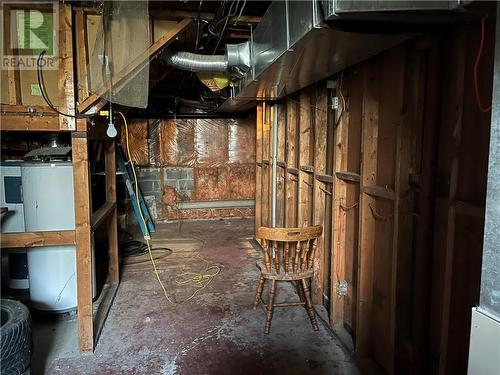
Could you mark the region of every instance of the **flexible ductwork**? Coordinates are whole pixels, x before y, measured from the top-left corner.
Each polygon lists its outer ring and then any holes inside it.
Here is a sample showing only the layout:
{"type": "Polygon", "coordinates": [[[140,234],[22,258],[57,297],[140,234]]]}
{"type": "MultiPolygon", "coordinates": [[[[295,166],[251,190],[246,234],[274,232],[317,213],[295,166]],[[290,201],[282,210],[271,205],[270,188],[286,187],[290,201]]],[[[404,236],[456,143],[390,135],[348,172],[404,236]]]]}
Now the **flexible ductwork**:
{"type": "Polygon", "coordinates": [[[182,70],[194,72],[224,72],[228,71],[229,63],[228,65],[227,55],[204,55],[187,52],[172,52],[168,51],[161,56],[165,62],[172,67],[182,70]]]}
{"type": "Polygon", "coordinates": [[[239,44],[230,44],[226,45],[226,51],[225,55],[204,55],[187,52],[172,52],[167,50],[163,53],[162,58],[167,64],[175,68],[182,70],[194,72],[223,72],[234,71],[244,72],[250,68],[250,44],[248,42],[239,44]]]}

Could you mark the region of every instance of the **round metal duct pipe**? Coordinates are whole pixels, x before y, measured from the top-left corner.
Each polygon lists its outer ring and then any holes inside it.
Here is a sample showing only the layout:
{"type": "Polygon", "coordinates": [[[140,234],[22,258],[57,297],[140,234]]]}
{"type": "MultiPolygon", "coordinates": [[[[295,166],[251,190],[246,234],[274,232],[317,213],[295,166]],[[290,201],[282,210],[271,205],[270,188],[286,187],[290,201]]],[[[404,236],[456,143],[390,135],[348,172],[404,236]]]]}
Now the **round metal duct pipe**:
{"type": "Polygon", "coordinates": [[[228,63],[226,55],[204,55],[187,52],[168,52],[163,55],[163,59],[168,65],[182,70],[194,72],[224,72],[228,70],[228,63]]]}
{"type": "Polygon", "coordinates": [[[250,67],[249,59],[249,42],[236,45],[226,45],[226,55],[208,55],[196,54],[188,52],[172,52],[167,50],[162,54],[162,58],[168,65],[181,70],[196,72],[226,72],[231,70],[231,68],[239,68],[245,70],[250,67]]]}

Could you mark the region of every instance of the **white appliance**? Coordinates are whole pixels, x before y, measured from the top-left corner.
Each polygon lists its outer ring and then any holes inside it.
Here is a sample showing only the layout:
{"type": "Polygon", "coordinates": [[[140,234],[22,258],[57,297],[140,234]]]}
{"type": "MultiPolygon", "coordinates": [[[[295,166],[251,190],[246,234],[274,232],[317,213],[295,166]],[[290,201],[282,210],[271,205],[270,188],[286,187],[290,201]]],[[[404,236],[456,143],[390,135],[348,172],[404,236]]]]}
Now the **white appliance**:
{"type": "MultiPolygon", "coordinates": [[[[71,162],[24,162],[21,171],[26,231],[42,231],[75,230],[75,225],[73,185],[73,168],[71,162]]],[[[52,246],[33,248],[28,249],[28,261],[30,284],[30,298],[34,308],[45,311],[62,312],[69,311],[77,307],[76,258],[76,246],[70,245],[68,246],[52,246]]],[[[93,272],[94,278],[94,297],[95,295],[95,272],[93,272]]]]}
{"type": "MultiPolygon", "coordinates": [[[[2,161],[0,167],[0,180],[1,184],[0,195],[0,207],[8,207],[8,212],[2,221],[1,226],[1,233],[25,232],[24,212],[21,188],[21,162],[17,161],[2,161]]],[[[17,248],[15,249],[4,249],[2,252],[2,282],[10,289],[24,291],[29,289],[27,254],[25,248],[17,248]]]]}

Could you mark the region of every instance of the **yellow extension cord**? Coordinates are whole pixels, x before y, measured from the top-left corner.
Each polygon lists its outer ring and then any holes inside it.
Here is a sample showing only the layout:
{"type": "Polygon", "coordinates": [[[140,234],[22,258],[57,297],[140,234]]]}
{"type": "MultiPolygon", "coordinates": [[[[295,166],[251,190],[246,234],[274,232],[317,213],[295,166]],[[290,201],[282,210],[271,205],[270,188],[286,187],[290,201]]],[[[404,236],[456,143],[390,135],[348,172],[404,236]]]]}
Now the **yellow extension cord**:
{"type": "MultiPolygon", "coordinates": [[[[144,239],[146,242],[152,266],[158,282],[162,289],[166,299],[172,304],[177,303],[186,302],[195,297],[197,293],[208,286],[214,278],[216,276],[221,273],[221,266],[217,264],[212,264],[196,253],[196,257],[205,262],[207,266],[203,274],[194,272],[185,272],[176,276],[176,285],[186,285],[192,283],[196,289],[188,298],[180,302],[175,302],[170,298],[164,285],[160,277],[155,260],[153,256],[149,236],[145,234],[144,239]],[[206,273],[211,270],[213,272],[206,273]]],[[[148,228],[140,205],[140,202],[138,196],[138,181],[133,162],[130,153],[129,142],[128,125],[125,117],[122,112],[118,112],[121,116],[123,120],[125,128],[125,136],[127,153],[127,157],[132,169],[135,183],[135,196],[139,211],[141,220],[145,228],[148,228]]]]}

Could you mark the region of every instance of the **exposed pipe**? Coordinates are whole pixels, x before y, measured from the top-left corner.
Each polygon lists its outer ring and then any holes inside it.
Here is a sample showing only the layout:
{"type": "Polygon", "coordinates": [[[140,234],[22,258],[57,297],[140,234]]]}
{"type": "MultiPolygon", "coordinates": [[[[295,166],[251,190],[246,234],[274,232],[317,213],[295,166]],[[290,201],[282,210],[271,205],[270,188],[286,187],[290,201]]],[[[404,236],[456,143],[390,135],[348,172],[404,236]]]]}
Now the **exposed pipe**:
{"type": "Polygon", "coordinates": [[[175,68],[182,70],[194,72],[214,72],[243,71],[250,69],[250,46],[248,42],[238,44],[230,44],[226,45],[226,54],[222,55],[209,55],[197,54],[189,52],[174,52],[167,50],[163,53],[161,58],[169,65],[175,68]]]}
{"type": "Polygon", "coordinates": [[[224,72],[228,71],[229,64],[226,55],[204,55],[187,52],[174,52],[166,51],[162,57],[167,64],[178,69],[193,72],[224,72]]]}
{"type": "Polygon", "coordinates": [[[277,137],[278,133],[278,105],[274,104],[272,108],[273,112],[272,140],[272,171],[271,169],[272,174],[271,199],[271,226],[276,228],[276,212],[277,190],[277,147],[278,141],[277,137]]]}

